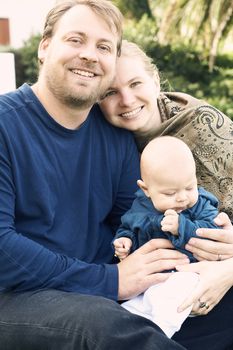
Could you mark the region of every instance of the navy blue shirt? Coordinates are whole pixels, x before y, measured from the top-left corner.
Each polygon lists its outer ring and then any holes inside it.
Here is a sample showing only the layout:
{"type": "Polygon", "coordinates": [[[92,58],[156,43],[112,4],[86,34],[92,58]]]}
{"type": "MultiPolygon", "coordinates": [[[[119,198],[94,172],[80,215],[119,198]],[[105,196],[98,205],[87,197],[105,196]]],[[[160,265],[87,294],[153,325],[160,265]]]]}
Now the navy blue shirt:
{"type": "Polygon", "coordinates": [[[75,291],[87,294],[100,295],[117,300],[118,286],[118,268],[112,262],[111,240],[120,222],[120,218],[131,206],[137,186],[135,181],[140,177],[138,153],[132,135],[127,131],[113,127],[104,119],[98,106],[93,107],[84,123],[76,130],[66,129],[55,121],[46,111],[29,86],[25,84],[16,91],[0,96],[0,285],[3,289],[21,291],[43,288],[54,288],[66,291],[75,291]]]}
{"type": "Polygon", "coordinates": [[[194,206],[183,211],[179,215],[179,222],[178,235],[174,235],[169,232],[165,232],[161,230],[161,222],[165,214],[155,208],[150,198],[148,198],[140,188],[136,193],[136,198],[133,203],[131,209],[123,215],[121,224],[115,236],[113,241],[118,238],[123,237],[129,237],[132,241],[132,251],[154,238],[165,238],[170,240],[176,249],[189,256],[191,262],[196,261],[195,259],[189,251],[185,250],[185,245],[191,237],[196,237],[196,230],[199,228],[219,228],[213,221],[218,214],[218,200],[214,195],[203,188],[199,186],[198,191],[199,195],[198,200],[194,206]]]}

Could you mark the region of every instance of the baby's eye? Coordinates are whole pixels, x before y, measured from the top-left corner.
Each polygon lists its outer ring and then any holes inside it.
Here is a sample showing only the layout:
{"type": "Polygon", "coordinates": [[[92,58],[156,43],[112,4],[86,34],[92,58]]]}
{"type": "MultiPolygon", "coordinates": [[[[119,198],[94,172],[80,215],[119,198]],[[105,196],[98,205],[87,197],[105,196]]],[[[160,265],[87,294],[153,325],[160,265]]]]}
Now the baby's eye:
{"type": "Polygon", "coordinates": [[[168,193],[164,193],[164,195],[170,197],[170,196],[174,196],[175,194],[175,192],[172,192],[168,193]]]}

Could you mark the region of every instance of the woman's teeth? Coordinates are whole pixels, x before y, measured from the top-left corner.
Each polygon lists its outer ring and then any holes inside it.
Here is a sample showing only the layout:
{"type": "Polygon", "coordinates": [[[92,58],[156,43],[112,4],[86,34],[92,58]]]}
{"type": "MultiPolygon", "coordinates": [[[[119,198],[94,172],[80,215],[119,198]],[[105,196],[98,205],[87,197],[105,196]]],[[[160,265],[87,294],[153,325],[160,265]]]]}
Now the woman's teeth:
{"type": "Polygon", "coordinates": [[[133,111],[122,113],[121,116],[127,118],[135,116],[138,112],[139,113],[142,108],[143,107],[139,107],[133,110],[133,111]]]}

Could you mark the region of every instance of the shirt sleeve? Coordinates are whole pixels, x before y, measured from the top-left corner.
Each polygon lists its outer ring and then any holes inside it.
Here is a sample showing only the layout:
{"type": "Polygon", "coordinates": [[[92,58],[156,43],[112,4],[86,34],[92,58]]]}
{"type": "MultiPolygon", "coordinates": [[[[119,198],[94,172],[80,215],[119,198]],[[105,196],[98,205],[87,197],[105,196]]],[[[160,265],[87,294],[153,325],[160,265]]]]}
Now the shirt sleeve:
{"type": "Polygon", "coordinates": [[[178,236],[171,235],[171,241],[175,247],[180,248],[184,248],[185,244],[188,242],[191,237],[196,237],[196,230],[199,228],[220,228],[213,222],[214,218],[218,215],[218,211],[215,205],[211,204],[211,200],[204,198],[200,198],[199,203],[196,205],[194,213],[191,213],[191,218],[187,217],[186,213],[179,213],[179,229],[178,236]]]}
{"type": "Polygon", "coordinates": [[[118,291],[118,272],[117,265],[87,263],[76,258],[73,258],[63,254],[60,254],[47,248],[35,241],[28,238],[17,228],[16,213],[15,214],[16,207],[15,203],[20,200],[17,195],[17,186],[15,186],[14,174],[12,170],[10,158],[7,147],[0,134],[0,286],[1,290],[13,290],[19,292],[30,290],[54,288],[55,289],[102,296],[116,300],[118,291]]]}
{"type": "Polygon", "coordinates": [[[140,200],[137,196],[133,203],[131,208],[122,216],[121,220],[121,224],[115,235],[114,240],[118,238],[125,237],[131,239],[132,243],[131,252],[136,250],[140,246],[152,238],[153,232],[155,228],[155,215],[153,216],[154,220],[152,220],[150,214],[149,209],[141,204],[140,200]]]}

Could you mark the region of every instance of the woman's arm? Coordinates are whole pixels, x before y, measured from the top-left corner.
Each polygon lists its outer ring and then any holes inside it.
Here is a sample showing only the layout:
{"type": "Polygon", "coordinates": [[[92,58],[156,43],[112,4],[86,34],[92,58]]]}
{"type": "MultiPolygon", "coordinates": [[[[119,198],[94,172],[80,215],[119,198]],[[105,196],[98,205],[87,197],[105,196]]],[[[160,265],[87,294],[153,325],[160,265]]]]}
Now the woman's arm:
{"type": "Polygon", "coordinates": [[[197,235],[202,238],[206,238],[207,239],[191,238],[185,248],[193,254],[196,259],[200,261],[205,260],[209,260],[213,261],[220,260],[224,260],[233,257],[233,227],[229,218],[226,213],[221,213],[216,217],[215,222],[216,224],[222,227],[222,229],[213,229],[201,228],[196,231],[197,235]]]}
{"type": "Polygon", "coordinates": [[[199,274],[199,282],[196,288],[184,302],[179,307],[178,311],[182,311],[189,306],[193,304],[192,313],[200,315],[206,314],[214,308],[220,301],[227,292],[233,285],[233,258],[222,261],[204,261],[187,265],[182,265],[177,266],[177,271],[184,271],[195,272],[199,274]],[[205,303],[205,307],[200,308],[200,303],[205,303]]]}
{"type": "Polygon", "coordinates": [[[193,304],[192,312],[201,315],[206,314],[217,305],[230,288],[233,286],[233,227],[228,216],[224,213],[220,213],[215,221],[223,229],[201,229],[197,230],[197,234],[201,237],[206,238],[211,240],[206,240],[195,238],[191,238],[185,248],[192,252],[197,259],[202,261],[185,266],[180,265],[176,267],[178,271],[186,271],[199,273],[200,281],[199,283],[193,292],[184,302],[179,309],[181,311],[193,304]],[[200,302],[204,303],[208,306],[200,308],[200,302]]]}

